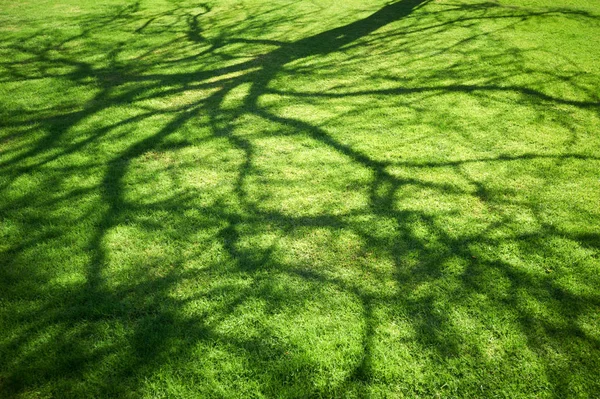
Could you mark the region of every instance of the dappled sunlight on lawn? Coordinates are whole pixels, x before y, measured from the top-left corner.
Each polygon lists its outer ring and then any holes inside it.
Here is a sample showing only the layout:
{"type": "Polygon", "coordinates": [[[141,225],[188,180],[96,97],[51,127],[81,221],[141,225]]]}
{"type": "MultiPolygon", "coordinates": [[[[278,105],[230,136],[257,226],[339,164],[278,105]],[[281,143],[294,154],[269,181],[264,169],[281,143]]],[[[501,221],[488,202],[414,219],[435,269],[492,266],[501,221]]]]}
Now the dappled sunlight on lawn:
{"type": "Polygon", "coordinates": [[[600,7],[589,5],[563,7],[539,0],[530,6],[500,2],[405,0],[390,3],[350,1],[338,6],[319,1],[125,2],[106,0],[93,2],[4,3],[0,24],[0,287],[0,397],[258,396],[297,397],[431,396],[588,397],[600,389],[596,376],[600,366],[599,306],[600,202],[600,74],[597,45],[589,39],[600,32],[600,7]]]}

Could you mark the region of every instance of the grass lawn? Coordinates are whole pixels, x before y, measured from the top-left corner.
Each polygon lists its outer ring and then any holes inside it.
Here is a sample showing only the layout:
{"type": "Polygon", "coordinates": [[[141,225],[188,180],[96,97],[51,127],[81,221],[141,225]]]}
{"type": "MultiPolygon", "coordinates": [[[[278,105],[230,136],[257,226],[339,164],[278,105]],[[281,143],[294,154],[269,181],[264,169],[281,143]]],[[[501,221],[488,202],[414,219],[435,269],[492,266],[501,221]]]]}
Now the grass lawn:
{"type": "Polygon", "coordinates": [[[600,1],[585,0],[304,0],[209,0],[208,4],[189,0],[0,0],[0,398],[420,397],[593,398],[600,390],[600,1]]]}

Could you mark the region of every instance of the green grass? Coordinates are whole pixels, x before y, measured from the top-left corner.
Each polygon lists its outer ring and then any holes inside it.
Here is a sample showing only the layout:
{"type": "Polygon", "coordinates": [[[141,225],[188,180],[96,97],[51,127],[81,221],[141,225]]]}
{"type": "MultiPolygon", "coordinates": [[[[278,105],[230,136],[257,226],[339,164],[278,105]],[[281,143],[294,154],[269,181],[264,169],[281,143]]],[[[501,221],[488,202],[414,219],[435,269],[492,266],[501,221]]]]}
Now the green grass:
{"type": "Polygon", "coordinates": [[[579,0],[431,0],[367,1],[215,0],[207,4],[186,0],[39,0],[0,0],[0,398],[380,397],[421,397],[592,398],[600,392],[600,51],[600,2],[579,0]]]}

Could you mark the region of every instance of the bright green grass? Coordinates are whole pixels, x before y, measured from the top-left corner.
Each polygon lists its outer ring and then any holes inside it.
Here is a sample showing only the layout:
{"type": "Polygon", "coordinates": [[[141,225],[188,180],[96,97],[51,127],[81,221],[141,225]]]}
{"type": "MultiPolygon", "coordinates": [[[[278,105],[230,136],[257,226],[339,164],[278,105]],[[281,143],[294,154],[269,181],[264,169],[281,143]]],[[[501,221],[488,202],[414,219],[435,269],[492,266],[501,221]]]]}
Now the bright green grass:
{"type": "Polygon", "coordinates": [[[0,398],[179,397],[502,397],[510,398],[595,397],[600,387],[600,2],[585,0],[436,0],[364,1],[218,0],[205,4],[187,0],[38,0],[0,0],[0,398]]]}

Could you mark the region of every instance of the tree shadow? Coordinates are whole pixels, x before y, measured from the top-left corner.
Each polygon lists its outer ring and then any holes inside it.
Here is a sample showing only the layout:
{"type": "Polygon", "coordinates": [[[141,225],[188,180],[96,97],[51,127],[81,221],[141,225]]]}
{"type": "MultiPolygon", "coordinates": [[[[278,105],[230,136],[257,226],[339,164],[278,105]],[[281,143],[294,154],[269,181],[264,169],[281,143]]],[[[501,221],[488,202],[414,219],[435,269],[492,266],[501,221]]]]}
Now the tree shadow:
{"type": "Polygon", "coordinates": [[[598,75],[577,73],[577,64],[562,70],[534,66],[536,47],[510,47],[498,39],[525,24],[553,19],[598,26],[598,16],[580,10],[507,7],[495,2],[459,4],[421,0],[404,0],[361,12],[362,17],[317,33],[287,40],[284,28],[319,27],[321,8],[289,3],[228,11],[213,5],[180,3],[156,12],[143,9],[140,3],[76,19],[83,29],[72,36],[13,35],[2,41],[16,61],[1,62],[0,83],[30,85],[41,79],[65,82],[66,97],[85,100],[2,112],[1,219],[8,221],[0,259],[6,336],[1,342],[0,394],[9,398],[27,395],[94,396],[194,395],[207,396],[335,396],[401,395],[490,396],[509,390],[529,395],[564,397],[596,393],[600,343],[597,334],[599,234],[592,229],[599,213],[564,196],[553,209],[549,198],[568,185],[574,165],[586,171],[598,166],[600,155],[588,148],[594,140],[585,121],[599,120],[598,75]],[[569,133],[556,150],[544,147],[516,125],[541,118],[552,120],[544,126],[569,133]],[[482,110],[463,119],[455,101],[482,110]],[[491,131],[496,141],[503,128],[508,134],[503,143],[490,143],[481,132],[491,131]],[[511,151],[519,141],[527,141],[526,151],[511,151]],[[240,22],[236,13],[252,15],[240,22]],[[140,44],[126,43],[139,36],[140,44]]]}

